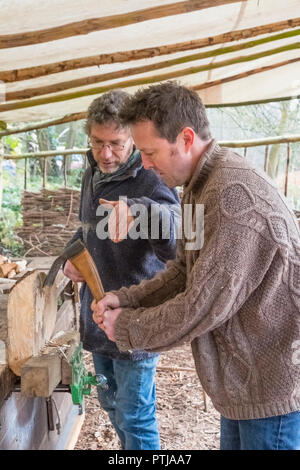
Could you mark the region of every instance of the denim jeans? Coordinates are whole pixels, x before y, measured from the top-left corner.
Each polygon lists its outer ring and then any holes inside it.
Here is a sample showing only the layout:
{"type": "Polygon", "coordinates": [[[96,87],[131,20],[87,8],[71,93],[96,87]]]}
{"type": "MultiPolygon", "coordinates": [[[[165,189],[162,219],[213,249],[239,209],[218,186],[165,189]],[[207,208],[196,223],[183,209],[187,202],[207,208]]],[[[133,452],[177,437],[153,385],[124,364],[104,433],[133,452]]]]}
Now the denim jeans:
{"type": "Polygon", "coordinates": [[[104,390],[98,387],[98,396],[100,404],[107,413],[121,441],[122,449],[127,450],[160,450],[160,440],[156,415],[156,408],[155,377],[156,367],[159,357],[157,356],[141,360],[135,361],[112,359],[102,356],[101,354],[93,353],[93,357],[96,374],[102,374],[106,376],[108,383],[108,390],[104,390]]]}
{"type": "Polygon", "coordinates": [[[260,419],[240,420],[233,420],[221,417],[221,435],[220,450],[300,450],[300,410],[289,414],[260,419]]]}

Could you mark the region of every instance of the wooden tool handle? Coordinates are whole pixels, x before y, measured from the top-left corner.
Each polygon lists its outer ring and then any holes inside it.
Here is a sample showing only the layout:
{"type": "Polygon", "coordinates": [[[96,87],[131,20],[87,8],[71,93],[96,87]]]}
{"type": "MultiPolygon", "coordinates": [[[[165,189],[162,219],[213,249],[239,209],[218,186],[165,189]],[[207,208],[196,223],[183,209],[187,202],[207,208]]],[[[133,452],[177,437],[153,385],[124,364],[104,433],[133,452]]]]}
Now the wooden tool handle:
{"type": "Polygon", "coordinates": [[[85,249],[79,254],[69,259],[69,260],[74,266],[81,274],[85,280],[91,291],[96,301],[97,302],[103,298],[105,294],[99,274],[95,264],[89,252],[85,249]]]}

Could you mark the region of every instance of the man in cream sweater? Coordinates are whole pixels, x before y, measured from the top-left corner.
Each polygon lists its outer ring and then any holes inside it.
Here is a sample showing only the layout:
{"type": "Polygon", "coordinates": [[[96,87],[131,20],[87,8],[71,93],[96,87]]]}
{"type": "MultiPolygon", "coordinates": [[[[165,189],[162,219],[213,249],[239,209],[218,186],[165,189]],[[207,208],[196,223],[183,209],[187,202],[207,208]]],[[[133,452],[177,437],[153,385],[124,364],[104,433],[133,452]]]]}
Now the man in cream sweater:
{"type": "Polygon", "coordinates": [[[107,294],[103,300],[92,306],[94,320],[117,345],[121,351],[141,349],[149,351],[165,351],[190,341],[198,375],[202,385],[221,415],[221,449],[247,450],[284,449],[300,449],[300,234],[296,219],[272,181],[266,175],[230,149],[220,147],[210,136],[209,125],[204,106],[196,93],[172,81],[140,90],[128,100],[121,114],[122,121],[131,127],[134,140],[140,151],[145,169],[153,169],[169,187],[183,186],[182,209],[182,235],[178,243],[176,259],[169,262],[166,269],[151,280],[107,294]]]}

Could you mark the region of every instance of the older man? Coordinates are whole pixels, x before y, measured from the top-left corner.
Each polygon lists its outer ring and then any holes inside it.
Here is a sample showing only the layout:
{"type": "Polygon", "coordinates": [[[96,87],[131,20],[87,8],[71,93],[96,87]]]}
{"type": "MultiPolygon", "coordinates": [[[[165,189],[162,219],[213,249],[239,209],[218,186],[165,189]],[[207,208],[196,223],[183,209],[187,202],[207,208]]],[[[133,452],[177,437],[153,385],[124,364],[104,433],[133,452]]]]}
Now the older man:
{"type": "Polygon", "coordinates": [[[141,152],[144,168],[156,170],[170,187],[183,185],[183,228],[190,226],[189,232],[183,231],[176,258],[163,273],[158,274],[152,280],[108,294],[97,305],[93,304],[95,319],[122,351],[141,348],[151,351],[167,350],[187,342],[191,342],[196,368],[202,384],[221,416],[221,449],[300,449],[300,234],[296,219],[272,181],[262,172],[254,168],[243,158],[229,149],[221,148],[210,136],[209,125],[204,106],[196,93],[175,83],[164,83],[138,91],[121,112],[123,123],[130,124],[135,142],[141,152]],[[204,209],[204,237],[197,241],[197,232],[202,231],[201,208],[204,209]]]}
{"type": "MultiPolygon", "coordinates": [[[[176,191],[168,189],[153,171],[148,171],[143,168],[140,152],[136,150],[129,127],[121,125],[118,114],[128,94],[120,90],[114,90],[93,101],[88,110],[86,128],[91,148],[87,155],[88,167],[83,177],[79,218],[83,224],[71,241],[81,238],[85,243],[98,269],[105,291],[140,283],[144,279],[149,279],[163,269],[167,260],[174,257],[176,241],[175,226],[176,219],[180,223],[180,205],[176,191]],[[145,222],[138,237],[138,228],[134,225],[137,218],[136,207],[144,209],[145,222]],[[162,223],[167,217],[169,230],[167,236],[162,237],[162,223]],[[155,237],[151,238],[151,222],[153,218],[158,225],[155,237]],[[109,219],[107,216],[107,205],[113,210],[109,219]]],[[[92,352],[96,373],[107,376],[109,387],[107,391],[99,388],[98,393],[100,403],[107,412],[119,436],[123,450],[160,449],[158,428],[155,413],[155,385],[154,378],[159,354],[140,351],[131,352],[120,352],[115,343],[110,341],[106,335],[93,320],[90,306],[93,299],[88,286],[84,283],[81,293],[81,303],[80,330],[84,348],[92,352]]],[[[83,281],[79,273],[69,261],[64,268],[64,274],[74,281],[83,281]]]]}

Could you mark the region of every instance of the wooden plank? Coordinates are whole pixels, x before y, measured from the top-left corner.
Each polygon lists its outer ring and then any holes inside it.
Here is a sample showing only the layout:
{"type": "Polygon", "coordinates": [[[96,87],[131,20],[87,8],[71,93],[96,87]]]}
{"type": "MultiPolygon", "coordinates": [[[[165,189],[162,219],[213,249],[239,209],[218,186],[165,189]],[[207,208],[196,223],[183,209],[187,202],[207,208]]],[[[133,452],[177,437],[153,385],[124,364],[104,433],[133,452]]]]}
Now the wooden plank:
{"type": "Polygon", "coordinates": [[[300,61],[300,57],[276,63],[271,65],[258,68],[249,70],[241,73],[229,76],[225,78],[207,82],[197,85],[192,86],[191,89],[197,91],[230,82],[251,76],[252,75],[265,72],[270,70],[279,68],[300,61]]]}
{"type": "Polygon", "coordinates": [[[9,292],[14,284],[15,284],[16,280],[14,279],[1,279],[0,288],[0,293],[5,294],[9,293],[9,292]]]}
{"type": "Polygon", "coordinates": [[[7,365],[0,365],[0,410],[4,402],[13,389],[14,385],[16,382],[17,378],[9,368],[7,365]]]}
{"type": "Polygon", "coordinates": [[[68,450],[73,450],[76,444],[80,434],[81,429],[84,423],[85,417],[85,413],[80,414],[82,415],[77,415],[77,416],[73,425],[72,432],[68,433],[70,437],[66,444],[65,449],[68,450]]]}
{"type": "Polygon", "coordinates": [[[246,140],[234,141],[220,141],[218,145],[222,146],[234,148],[251,147],[285,143],[294,142],[300,142],[300,134],[296,135],[290,135],[271,137],[259,139],[246,140]]]}
{"type": "Polygon", "coordinates": [[[31,269],[47,270],[49,269],[56,258],[55,256],[51,256],[47,257],[44,256],[42,257],[28,258],[28,265],[27,267],[31,269]]]}
{"type": "Polygon", "coordinates": [[[7,135],[11,135],[19,133],[27,132],[38,129],[45,128],[51,126],[69,122],[77,121],[78,120],[85,119],[87,115],[87,112],[78,113],[70,114],[60,118],[52,119],[34,124],[27,125],[22,127],[11,129],[7,129],[4,131],[0,131],[0,138],[7,135]]]}
{"type": "Polygon", "coordinates": [[[186,68],[183,69],[151,76],[122,81],[108,85],[100,86],[94,88],[90,88],[74,92],[56,94],[53,96],[48,96],[41,98],[32,99],[0,104],[0,112],[28,108],[45,104],[71,100],[86,96],[90,96],[103,93],[113,89],[150,84],[158,82],[172,79],[205,71],[251,61],[292,50],[299,49],[300,47],[300,43],[296,42],[269,50],[265,50],[259,53],[251,54],[217,62],[210,62],[207,64],[199,66],[186,68]]]}
{"type": "Polygon", "coordinates": [[[183,1],[175,3],[143,9],[115,15],[93,18],[46,29],[5,35],[0,35],[0,49],[5,48],[18,47],[26,45],[35,44],[61,39],[74,36],[88,34],[94,31],[99,31],[128,25],[142,22],[154,19],[166,17],[208,8],[216,6],[234,3],[245,2],[247,0],[195,0],[191,1],[183,1]]]}
{"type": "Polygon", "coordinates": [[[73,343],[75,344],[72,344],[66,355],[68,357],[66,358],[62,358],[61,367],[61,380],[62,384],[72,384],[72,368],[70,364],[71,358],[73,357],[76,347],[77,349],[78,343],[73,343]]]}
{"type": "MultiPolygon", "coordinates": [[[[37,87],[10,92],[6,93],[6,102],[10,101],[28,99],[38,96],[55,93],[66,90],[97,83],[144,73],[194,61],[231,53],[238,51],[247,49],[276,40],[288,37],[300,35],[300,29],[289,31],[272,36],[246,42],[245,43],[232,45],[199,53],[188,55],[146,65],[122,69],[112,72],[79,78],[41,87],[37,87]]],[[[285,61],[283,65],[293,62],[285,61]]]]}
{"type": "Polygon", "coordinates": [[[5,402],[0,409],[0,450],[51,450],[55,449],[60,450],[66,449],[68,444],[72,439],[73,431],[77,432],[76,425],[77,425],[78,407],[72,404],[71,393],[54,393],[52,397],[55,402],[58,411],[59,417],[58,417],[54,406],[54,422],[61,424],[60,434],[55,430],[50,432],[48,429],[46,402],[46,398],[28,398],[23,396],[19,393],[13,393],[5,402]]]}
{"type": "Polygon", "coordinates": [[[21,394],[28,397],[49,397],[53,392],[53,391],[61,380],[61,359],[57,353],[53,355],[49,354],[43,356],[33,357],[24,364],[21,370],[21,394]]]}
{"type": "Polygon", "coordinates": [[[72,379],[69,381],[72,376],[70,361],[75,349],[73,346],[77,347],[79,340],[79,332],[75,331],[67,331],[59,336],[53,337],[46,347],[43,354],[28,360],[23,366],[21,370],[21,393],[25,396],[32,397],[30,396],[48,397],[51,395],[58,384],[62,379],[62,372],[64,383],[72,383],[72,379]],[[66,345],[69,346],[62,355],[61,348],[66,345]]]}
{"type": "MultiPolygon", "coordinates": [[[[132,61],[180,52],[193,50],[209,46],[251,38],[260,35],[264,35],[300,26],[300,17],[269,24],[262,25],[255,27],[238,30],[204,38],[172,44],[133,50],[113,52],[94,56],[78,58],[37,66],[17,69],[6,71],[0,71],[0,79],[6,83],[30,79],[61,72],[82,68],[114,63],[120,63],[132,61]]],[[[34,130],[35,128],[31,126],[27,126],[22,130],[7,130],[0,132],[0,136],[15,132],[24,132],[27,130],[34,130]]],[[[51,120],[47,125],[52,125],[57,124],[56,120],[51,120]]],[[[274,40],[274,36],[269,36],[270,40],[274,40]]],[[[85,116],[78,119],[85,118],[85,116]]]]}
{"type": "Polygon", "coordinates": [[[64,301],[57,314],[57,319],[56,321],[54,330],[53,335],[57,334],[60,331],[70,330],[70,329],[74,328],[75,324],[75,315],[74,304],[72,299],[69,299],[64,301]]]}
{"type": "Polygon", "coordinates": [[[7,310],[8,334],[8,339],[7,343],[8,351],[8,360],[9,366],[16,375],[20,375],[22,367],[27,360],[33,356],[37,356],[45,344],[51,337],[55,326],[57,310],[57,303],[56,286],[43,288],[43,284],[46,274],[36,270],[29,273],[17,282],[13,287],[9,295],[7,310]]]}

